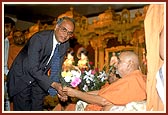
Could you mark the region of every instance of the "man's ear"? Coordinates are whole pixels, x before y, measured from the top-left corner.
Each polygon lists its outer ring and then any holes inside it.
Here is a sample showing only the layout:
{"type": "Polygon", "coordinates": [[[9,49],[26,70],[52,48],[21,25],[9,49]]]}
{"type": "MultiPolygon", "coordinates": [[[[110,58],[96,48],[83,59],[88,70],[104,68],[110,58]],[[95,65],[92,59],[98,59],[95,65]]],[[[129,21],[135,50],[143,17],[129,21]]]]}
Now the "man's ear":
{"type": "Polygon", "coordinates": [[[53,29],[55,30],[59,28],[60,27],[56,24],[55,28],[53,29]]]}
{"type": "Polygon", "coordinates": [[[131,59],[130,61],[129,59],[127,67],[128,69],[133,68],[134,63],[131,59]]]}

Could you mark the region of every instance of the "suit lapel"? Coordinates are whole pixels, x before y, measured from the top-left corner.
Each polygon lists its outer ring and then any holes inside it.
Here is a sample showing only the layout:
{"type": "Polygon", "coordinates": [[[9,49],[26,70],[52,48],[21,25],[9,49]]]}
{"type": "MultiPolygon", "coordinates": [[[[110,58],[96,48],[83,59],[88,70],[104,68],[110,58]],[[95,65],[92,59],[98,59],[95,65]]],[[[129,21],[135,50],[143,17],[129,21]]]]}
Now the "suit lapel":
{"type": "MultiPolygon", "coordinates": [[[[48,58],[47,62],[48,62],[49,59],[52,51],[53,45],[53,37],[54,31],[52,31],[49,36],[48,42],[46,44],[46,53],[48,58]]],[[[50,69],[51,65],[51,59],[53,58],[51,58],[48,64],[46,62],[47,66],[46,64],[45,69],[47,71],[50,69]]]]}

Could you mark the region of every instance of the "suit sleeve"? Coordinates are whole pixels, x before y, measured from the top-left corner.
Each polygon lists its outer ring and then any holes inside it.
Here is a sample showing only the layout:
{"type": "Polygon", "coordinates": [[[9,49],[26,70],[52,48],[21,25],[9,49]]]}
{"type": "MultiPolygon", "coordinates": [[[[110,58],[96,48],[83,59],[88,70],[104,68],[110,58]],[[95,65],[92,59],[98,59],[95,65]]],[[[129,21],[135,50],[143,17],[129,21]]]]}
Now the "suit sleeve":
{"type": "Polygon", "coordinates": [[[31,39],[31,40],[28,46],[28,54],[27,54],[28,56],[27,57],[29,74],[31,74],[31,75],[38,83],[43,89],[47,91],[50,86],[52,83],[52,82],[49,78],[44,72],[41,67],[42,66],[40,66],[43,60],[45,55],[44,54],[44,50],[45,52],[43,44],[45,44],[42,42],[47,42],[43,40],[48,39],[46,38],[44,39],[39,36],[38,37],[38,33],[36,36],[32,36],[36,39],[31,39]]]}

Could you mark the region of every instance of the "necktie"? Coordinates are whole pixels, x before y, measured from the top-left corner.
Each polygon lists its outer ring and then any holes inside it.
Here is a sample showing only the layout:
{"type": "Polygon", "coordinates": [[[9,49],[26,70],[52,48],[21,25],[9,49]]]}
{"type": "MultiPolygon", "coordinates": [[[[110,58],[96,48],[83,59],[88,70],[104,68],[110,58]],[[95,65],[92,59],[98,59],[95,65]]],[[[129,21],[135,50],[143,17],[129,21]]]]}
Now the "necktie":
{"type": "MultiPolygon", "coordinates": [[[[58,44],[57,44],[56,48],[55,48],[53,56],[51,62],[52,60],[51,65],[51,70],[50,79],[55,82],[59,82],[60,70],[60,58],[58,44]]],[[[51,96],[53,96],[57,94],[57,91],[55,89],[50,87],[48,91],[51,96]]]]}

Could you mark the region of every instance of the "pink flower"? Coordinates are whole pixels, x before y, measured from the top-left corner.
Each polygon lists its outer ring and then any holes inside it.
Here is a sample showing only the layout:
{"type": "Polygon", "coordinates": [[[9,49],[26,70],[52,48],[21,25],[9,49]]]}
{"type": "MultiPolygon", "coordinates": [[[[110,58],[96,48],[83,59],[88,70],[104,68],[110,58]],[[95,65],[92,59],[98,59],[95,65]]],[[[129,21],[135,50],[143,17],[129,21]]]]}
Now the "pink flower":
{"type": "Polygon", "coordinates": [[[93,65],[93,62],[89,62],[90,65],[93,65]]]}
{"type": "Polygon", "coordinates": [[[79,83],[80,85],[81,79],[77,77],[75,77],[70,84],[71,84],[72,87],[74,87],[78,86],[79,83]]]}
{"type": "Polygon", "coordinates": [[[93,70],[92,69],[91,74],[95,75],[93,74],[96,74],[96,72],[97,71],[93,70]]]}

